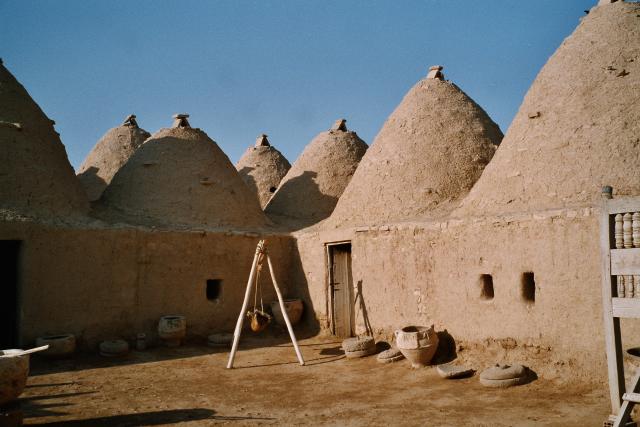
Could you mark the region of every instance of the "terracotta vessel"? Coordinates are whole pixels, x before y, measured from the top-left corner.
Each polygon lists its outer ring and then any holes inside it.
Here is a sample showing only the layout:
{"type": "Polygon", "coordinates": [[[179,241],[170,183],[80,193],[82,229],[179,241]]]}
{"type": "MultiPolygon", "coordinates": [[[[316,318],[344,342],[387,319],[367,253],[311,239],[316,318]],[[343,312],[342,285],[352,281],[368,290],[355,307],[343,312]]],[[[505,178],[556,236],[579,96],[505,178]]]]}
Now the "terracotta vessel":
{"type": "Polygon", "coordinates": [[[29,371],[29,354],[23,354],[22,350],[14,349],[0,350],[0,406],[15,400],[21,394],[25,387],[29,371]]]}
{"type": "Polygon", "coordinates": [[[186,317],[179,315],[170,315],[161,317],[158,326],[158,332],[159,336],[168,347],[175,347],[179,346],[186,335],[186,317]]]}
{"type": "MultiPolygon", "coordinates": [[[[290,321],[292,326],[298,323],[303,315],[304,308],[302,300],[298,299],[285,299],[284,301],[285,309],[290,321]]],[[[277,300],[272,302],[271,303],[271,309],[277,324],[282,326],[286,326],[284,318],[282,314],[279,302],[277,300]]]]}
{"type": "Polygon", "coordinates": [[[36,345],[39,346],[49,345],[49,348],[43,352],[43,355],[53,358],[61,358],[70,356],[75,352],[76,346],[76,339],[74,334],[62,334],[60,335],[55,335],[39,337],[36,340],[36,345]]]}
{"type": "Polygon", "coordinates": [[[413,368],[422,367],[428,365],[436,352],[439,340],[433,326],[429,327],[421,326],[408,326],[395,331],[396,346],[411,363],[413,368]]]}

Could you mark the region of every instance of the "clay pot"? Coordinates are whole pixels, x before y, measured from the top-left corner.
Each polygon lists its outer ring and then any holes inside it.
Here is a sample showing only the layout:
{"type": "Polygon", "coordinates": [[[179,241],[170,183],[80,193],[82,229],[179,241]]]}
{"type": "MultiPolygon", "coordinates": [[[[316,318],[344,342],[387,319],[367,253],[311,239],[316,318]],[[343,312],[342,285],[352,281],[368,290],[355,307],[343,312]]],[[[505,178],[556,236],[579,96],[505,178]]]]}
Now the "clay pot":
{"type": "Polygon", "coordinates": [[[168,347],[175,347],[179,346],[186,335],[186,317],[179,315],[168,315],[160,318],[158,326],[158,332],[159,336],[168,347]]]}
{"type": "MultiPolygon", "coordinates": [[[[302,316],[304,310],[304,306],[302,300],[298,299],[286,299],[282,302],[284,302],[285,309],[290,321],[292,326],[298,323],[302,316]]],[[[282,314],[279,302],[277,300],[272,302],[271,303],[271,309],[277,324],[282,326],[286,326],[284,318],[282,314]]]]}
{"type": "Polygon", "coordinates": [[[0,350],[0,406],[4,405],[18,398],[25,388],[29,370],[29,355],[17,355],[22,354],[22,350],[12,349],[0,350]]]}
{"type": "Polygon", "coordinates": [[[396,346],[411,363],[413,368],[423,367],[429,364],[437,349],[439,340],[433,326],[429,327],[421,326],[408,326],[395,331],[396,346]]]}
{"type": "Polygon", "coordinates": [[[62,334],[60,335],[55,335],[40,337],[36,338],[36,346],[41,347],[39,346],[49,345],[49,348],[45,351],[42,354],[48,357],[55,358],[61,358],[70,356],[75,352],[76,346],[76,340],[74,334],[62,334]]]}

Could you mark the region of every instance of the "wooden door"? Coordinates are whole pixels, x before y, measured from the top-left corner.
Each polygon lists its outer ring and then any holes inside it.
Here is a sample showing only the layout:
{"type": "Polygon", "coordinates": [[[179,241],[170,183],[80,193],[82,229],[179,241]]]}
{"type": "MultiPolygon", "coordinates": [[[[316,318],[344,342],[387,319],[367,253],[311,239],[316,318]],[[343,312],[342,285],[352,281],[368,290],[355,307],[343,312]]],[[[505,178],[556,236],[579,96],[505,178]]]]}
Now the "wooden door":
{"type": "Polygon", "coordinates": [[[353,333],[353,285],[351,267],[351,244],[329,245],[329,275],[330,281],[329,285],[331,294],[331,310],[332,332],[339,337],[351,337],[353,333]]]}

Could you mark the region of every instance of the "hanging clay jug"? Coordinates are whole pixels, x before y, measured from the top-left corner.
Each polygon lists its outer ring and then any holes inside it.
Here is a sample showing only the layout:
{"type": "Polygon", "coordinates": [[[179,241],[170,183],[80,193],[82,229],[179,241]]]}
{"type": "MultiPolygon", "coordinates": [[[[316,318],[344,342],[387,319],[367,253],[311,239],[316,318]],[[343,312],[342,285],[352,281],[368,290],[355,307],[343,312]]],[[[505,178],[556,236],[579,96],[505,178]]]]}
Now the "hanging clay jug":
{"type": "Polygon", "coordinates": [[[271,320],[271,316],[264,312],[256,309],[252,312],[248,312],[247,315],[251,320],[250,325],[252,331],[257,333],[263,331],[267,327],[271,320]]]}

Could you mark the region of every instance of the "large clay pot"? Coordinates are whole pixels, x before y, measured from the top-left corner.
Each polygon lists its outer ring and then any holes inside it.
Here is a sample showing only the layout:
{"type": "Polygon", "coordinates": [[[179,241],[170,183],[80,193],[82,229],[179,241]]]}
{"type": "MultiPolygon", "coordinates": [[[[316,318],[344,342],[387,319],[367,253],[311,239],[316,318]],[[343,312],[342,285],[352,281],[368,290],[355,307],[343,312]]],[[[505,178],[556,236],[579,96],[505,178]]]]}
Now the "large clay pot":
{"type": "Polygon", "coordinates": [[[159,336],[168,347],[175,347],[179,346],[186,335],[186,317],[179,315],[170,315],[161,317],[158,326],[158,332],[159,336]]]}
{"type": "Polygon", "coordinates": [[[74,334],[64,334],[60,335],[56,335],[40,337],[36,338],[36,346],[41,347],[39,346],[49,345],[49,348],[42,353],[44,356],[55,358],[61,358],[71,356],[74,352],[76,348],[76,340],[74,334]]]}
{"type": "Polygon", "coordinates": [[[0,406],[17,399],[25,388],[29,371],[29,354],[17,355],[22,354],[22,350],[9,349],[0,351],[0,406]]]}
{"type": "Polygon", "coordinates": [[[437,349],[439,340],[433,326],[429,327],[421,326],[408,326],[395,331],[396,346],[411,363],[414,368],[423,367],[429,364],[437,349]]]}
{"type": "MultiPolygon", "coordinates": [[[[302,316],[304,308],[302,300],[298,299],[286,299],[282,302],[284,302],[285,309],[290,321],[292,326],[298,323],[302,316]]],[[[286,325],[278,300],[271,302],[271,309],[277,324],[282,326],[286,326],[286,325]]]]}

